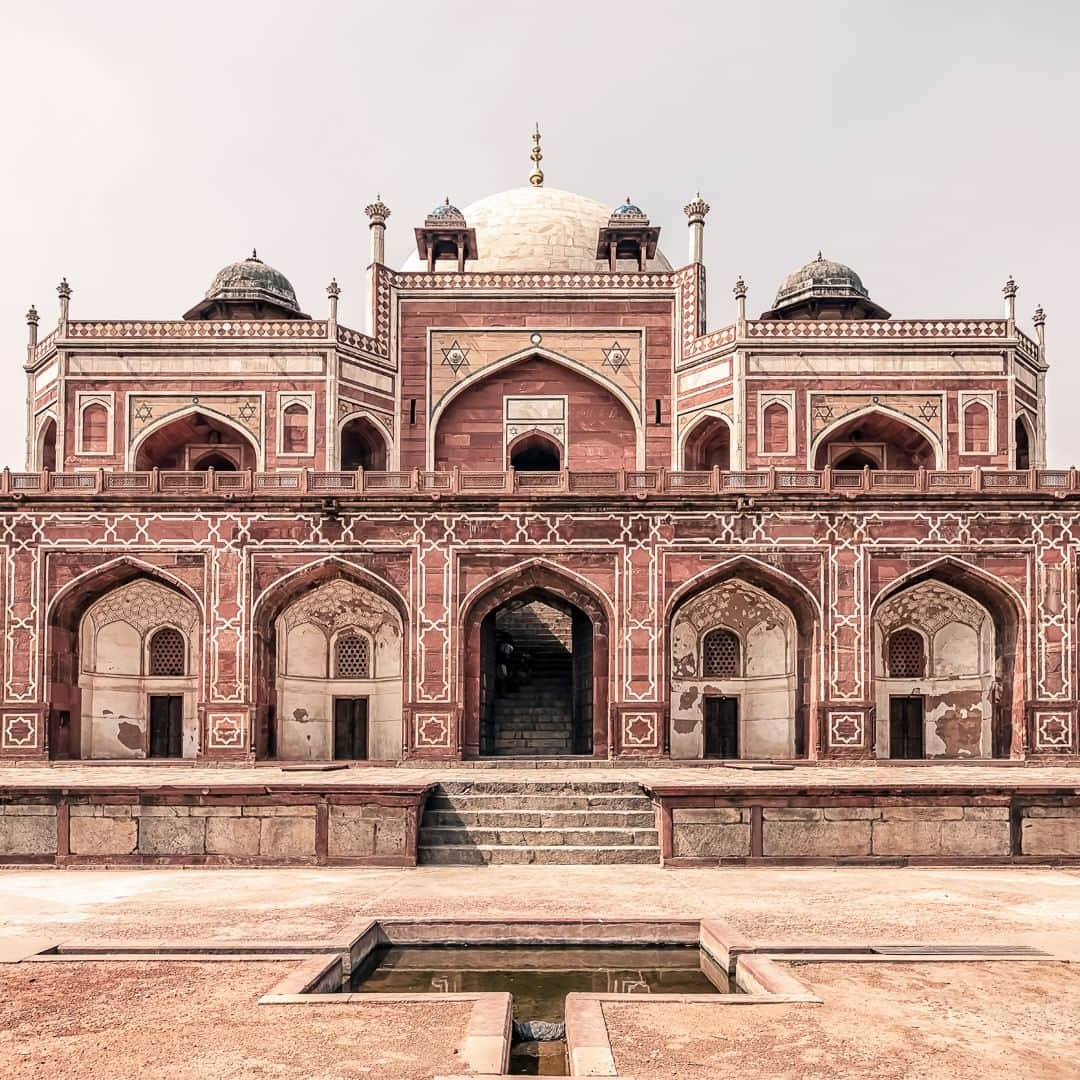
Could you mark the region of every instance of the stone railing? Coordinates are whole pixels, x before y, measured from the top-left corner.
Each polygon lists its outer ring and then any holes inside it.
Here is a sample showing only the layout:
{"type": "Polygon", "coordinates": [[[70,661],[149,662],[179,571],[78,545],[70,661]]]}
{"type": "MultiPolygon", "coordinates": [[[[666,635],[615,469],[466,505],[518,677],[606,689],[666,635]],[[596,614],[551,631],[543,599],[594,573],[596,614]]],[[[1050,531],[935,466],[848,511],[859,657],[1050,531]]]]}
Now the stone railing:
{"type": "Polygon", "coordinates": [[[944,471],[914,470],[807,471],[771,469],[752,471],[681,471],[662,468],[642,471],[482,472],[413,470],[396,472],[281,470],[274,472],[152,471],[132,472],[97,470],[69,473],[22,473],[4,469],[0,475],[0,496],[44,498],[83,496],[124,498],[165,495],[171,498],[208,495],[224,498],[255,496],[375,497],[416,496],[521,497],[686,496],[782,494],[786,496],[935,495],[1011,495],[1039,493],[1063,496],[1080,491],[1077,469],[983,470],[944,471]]]}
{"type": "Polygon", "coordinates": [[[949,338],[1005,338],[1007,334],[1007,322],[1000,319],[938,319],[914,320],[891,319],[887,320],[748,320],[746,325],[748,338],[860,338],[894,340],[899,339],[949,338]]]}
{"type": "Polygon", "coordinates": [[[116,321],[68,321],[66,328],[66,339],[122,339],[129,340],[194,339],[325,339],[328,334],[328,323],[318,320],[297,319],[293,320],[187,320],[153,321],[126,320],[116,321]]]}

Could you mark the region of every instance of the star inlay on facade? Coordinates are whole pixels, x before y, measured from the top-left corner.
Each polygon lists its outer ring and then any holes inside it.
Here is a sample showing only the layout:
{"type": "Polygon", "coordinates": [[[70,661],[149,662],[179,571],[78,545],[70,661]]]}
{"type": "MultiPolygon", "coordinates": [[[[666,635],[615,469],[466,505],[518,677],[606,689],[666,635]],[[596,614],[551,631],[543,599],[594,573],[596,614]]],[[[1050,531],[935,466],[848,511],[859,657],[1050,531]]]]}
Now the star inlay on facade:
{"type": "Polygon", "coordinates": [[[831,405],[827,404],[819,404],[814,406],[814,415],[817,420],[823,422],[827,422],[833,418],[833,409],[831,405]]]}
{"type": "Polygon", "coordinates": [[[257,408],[252,402],[245,402],[239,407],[238,412],[239,418],[245,421],[251,421],[257,414],[257,408]]]}
{"type": "Polygon", "coordinates": [[[468,354],[470,350],[461,346],[455,338],[450,347],[441,349],[444,357],[443,363],[448,366],[456,373],[459,369],[468,365],[468,354]]]}
{"type": "Polygon", "coordinates": [[[152,418],[153,413],[151,407],[145,403],[141,403],[134,409],[134,414],[136,418],[142,421],[146,421],[152,418]]]}
{"type": "Polygon", "coordinates": [[[610,347],[602,349],[605,358],[603,362],[602,366],[608,367],[617,372],[629,363],[629,352],[616,341],[610,347]]]}
{"type": "Polygon", "coordinates": [[[939,405],[936,402],[926,401],[919,406],[920,415],[924,421],[929,421],[937,418],[939,409],[939,405]]]}

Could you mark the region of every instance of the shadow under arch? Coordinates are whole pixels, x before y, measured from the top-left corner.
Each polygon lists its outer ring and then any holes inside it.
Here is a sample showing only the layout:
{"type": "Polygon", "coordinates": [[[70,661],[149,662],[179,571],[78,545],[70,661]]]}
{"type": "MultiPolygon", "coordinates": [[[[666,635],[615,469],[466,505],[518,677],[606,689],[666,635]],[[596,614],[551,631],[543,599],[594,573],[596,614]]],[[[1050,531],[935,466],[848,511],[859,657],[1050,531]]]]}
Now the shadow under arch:
{"type": "Polygon", "coordinates": [[[663,652],[664,682],[669,702],[672,690],[671,635],[676,612],[690,599],[715,586],[730,580],[739,580],[759,589],[778,600],[791,612],[796,629],[795,757],[816,756],[818,749],[817,711],[821,636],[821,609],[817,598],[800,582],[785,572],[748,556],[737,556],[725,562],[706,568],[686,582],[670,596],[666,606],[664,623],[665,645],[663,652]]]}
{"type": "Polygon", "coordinates": [[[107,593],[138,580],[150,580],[183,596],[194,604],[199,616],[195,641],[191,643],[191,667],[198,680],[198,697],[202,698],[203,672],[203,632],[204,612],[202,598],[184,582],[158,567],[129,556],[122,556],[85,572],[63,586],[50,601],[46,616],[46,630],[44,696],[48,704],[47,734],[49,757],[55,759],[78,758],[81,736],[82,693],[79,683],[81,668],[81,622],[87,610],[107,593]]]}
{"type": "Polygon", "coordinates": [[[588,695],[588,708],[591,714],[591,756],[603,758],[607,756],[609,742],[610,644],[613,613],[602,593],[580,576],[542,560],[534,560],[499,574],[470,593],[462,603],[460,668],[464,703],[462,742],[465,756],[477,757],[482,755],[482,721],[491,687],[493,657],[491,645],[483,641],[485,620],[505,604],[519,598],[550,598],[580,614],[588,623],[588,655],[574,656],[574,669],[587,671],[587,686],[575,687],[575,694],[588,695]]]}
{"type": "Polygon", "coordinates": [[[366,569],[333,555],[285,574],[266,587],[255,600],[252,613],[250,656],[254,710],[253,726],[256,757],[266,759],[276,756],[277,656],[275,627],[278,616],[302,595],[332,580],[345,580],[375,594],[389,603],[397,613],[401,626],[403,691],[411,685],[412,650],[406,647],[410,631],[409,609],[406,600],[393,585],[366,569]]]}
{"type": "Polygon", "coordinates": [[[934,431],[914,418],[880,405],[867,405],[833,422],[815,437],[810,448],[808,468],[821,469],[833,463],[829,460],[830,447],[835,447],[835,453],[846,456],[854,451],[868,452],[870,447],[883,447],[884,460],[874,463],[881,469],[913,469],[921,466],[931,469],[943,469],[945,460],[942,442],[934,431]]]}
{"type": "MultiPolygon", "coordinates": [[[[1023,600],[1009,585],[967,562],[947,556],[903,574],[883,588],[873,599],[869,614],[871,632],[867,635],[871,649],[876,648],[876,635],[873,631],[879,609],[888,599],[927,581],[938,581],[971,597],[989,612],[995,631],[995,678],[999,685],[991,723],[992,756],[996,758],[1023,757],[1026,691],[1028,676],[1025,632],[1027,617],[1023,600]]],[[[870,671],[877,672],[877,665],[871,663],[870,671]]]]}

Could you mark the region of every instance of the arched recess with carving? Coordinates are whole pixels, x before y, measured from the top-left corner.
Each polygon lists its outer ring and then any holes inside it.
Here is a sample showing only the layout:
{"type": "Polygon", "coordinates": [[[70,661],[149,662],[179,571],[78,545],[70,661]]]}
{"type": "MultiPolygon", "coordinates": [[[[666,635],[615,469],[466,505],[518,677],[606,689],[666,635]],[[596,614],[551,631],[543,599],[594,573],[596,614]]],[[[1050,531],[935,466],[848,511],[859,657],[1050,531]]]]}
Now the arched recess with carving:
{"type": "Polygon", "coordinates": [[[1016,417],[1014,433],[1015,455],[1015,467],[1019,470],[1031,468],[1034,464],[1036,443],[1034,427],[1026,414],[1021,413],[1016,417]]]}
{"type": "Polygon", "coordinates": [[[861,468],[865,465],[877,469],[911,470],[921,467],[929,469],[942,468],[944,459],[940,440],[932,430],[904,415],[877,407],[870,406],[838,420],[819,434],[811,445],[809,465],[814,469],[822,469],[827,466],[838,469],[861,468]]]}
{"type": "Polygon", "coordinates": [[[497,576],[462,602],[460,670],[464,703],[463,744],[466,757],[496,753],[494,719],[500,680],[497,619],[500,613],[519,605],[538,604],[564,613],[571,623],[569,696],[568,709],[572,742],[568,752],[603,758],[607,756],[609,730],[611,609],[604,597],[589,583],[547,563],[536,561],[497,576]]]}
{"type": "Polygon", "coordinates": [[[507,467],[520,471],[555,471],[561,469],[562,457],[562,448],[558,442],[542,431],[530,430],[516,437],[507,447],[507,467]]]}
{"type": "Polygon", "coordinates": [[[708,470],[715,467],[725,471],[730,469],[732,464],[732,432],[730,421],[722,415],[710,413],[698,418],[683,438],[683,468],[690,471],[708,470]]]}
{"type": "Polygon", "coordinates": [[[405,690],[410,684],[409,651],[404,648],[409,626],[406,602],[391,585],[363,569],[333,557],[288,575],[271,585],[256,602],[252,623],[252,667],[254,678],[256,755],[261,758],[313,760],[363,756],[377,760],[398,760],[403,753],[405,690]],[[337,701],[365,702],[366,735],[347,753],[336,753],[337,701]],[[366,676],[358,667],[342,672],[338,665],[342,637],[353,635],[368,643],[366,676]],[[360,741],[367,753],[358,753],[360,741]]]}
{"type": "Polygon", "coordinates": [[[1026,672],[1025,621],[1022,606],[1011,590],[968,565],[948,559],[902,578],[876,599],[872,612],[876,722],[876,753],[878,757],[980,758],[1019,756],[1022,751],[1026,672]],[[889,664],[892,635],[907,628],[919,634],[925,643],[925,666],[923,675],[894,674],[889,664]]]}
{"type": "MultiPolygon", "coordinates": [[[[559,423],[563,425],[563,467],[576,471],[636,469],[644,459],[643,441],[640,437],[640,422],[625,394],[585,369],[555,357],[531,354],[508,363],[494,364],[472,377],[441,402],[431,421],[431,459],[434,469],[447,470],[457,466],[472,471],[501,471],[505,468],[508,425],[505,418],[505,401],[514,398],[531,400],[542,411],[544,401],[561,403],[559,423]]],[[[518,419],[517,426],[527,425],[529,421],[518,419]]],[[[549,422],[542,416],[537,424],[549,422]]]]}
{"type": "Polygon", "coordinates": [[[211,467],[220,470],[254,470],[261,467],[261,452],[250,432],[228,417],[210,409],[191,407],[165,417],[142,433],[132,446],[130,454],[134,469],[145,470],[156,468],[166,470],[204,470],[211,467]]]}
{"type": "Polygon", "coordinates": [[[186,585],[155,567],[124,557],[83,575],[68,584],[52,601],[47,618],[45,687],[49,710],[49,751],[52,758],[141,758],[149,755],[194,757],[199,750],[197,708],[202,693],[202,607],[198,597],[186,585]],[[183,641],[183,675],[155,675],[151,669],[150,642],[162,628],[179,632],[183,641]],[[159,730],[160,708],[172,709],[173,739],[166,739],[159,730]],[[150,698],[180,698],[179,702],[153,703],[150,698]],[[162,734],[163,741],[151,745],[151,735],[162,734]]]}
{"type": "Polygon", "coordinates": [[[737,717],[738,757],[806,757],[817,738],[813,719],[816,708],[820,617],[818,606],[806,589],[787,575],[753,559],[739,558],[695,577],[674,594],[668,604],[667,633],[668,683],[671,723],[669,738],[672,758],[700,758],[706,753],[710,709],[707,699],[733,699],[738,703],[729,715],[737,717]],[[709,634],[720,628],[738,637],[740,675],[717,678],[707,675],[705,647],[709,634]]]}

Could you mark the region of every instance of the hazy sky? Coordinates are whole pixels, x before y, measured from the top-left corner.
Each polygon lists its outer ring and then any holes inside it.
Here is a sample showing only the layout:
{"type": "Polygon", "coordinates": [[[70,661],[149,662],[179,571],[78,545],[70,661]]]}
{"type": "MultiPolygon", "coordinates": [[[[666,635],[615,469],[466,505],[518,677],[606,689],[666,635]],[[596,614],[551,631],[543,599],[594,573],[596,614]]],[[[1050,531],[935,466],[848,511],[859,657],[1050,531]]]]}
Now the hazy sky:
{"type": "Polygon", "coordinates": [[[58,2],[5,0],[0,41],[0,101],[5,157],[0,179],[0,337],[7,359],[0,385],[0,463],[24,464],[25,309],[35,302],[46,334],[56,319],[56,283],[65,274],[73,286],[73,318],[176,318],[201,296],[218,268],[255,248],[293,281],[304,311],[324,315],[326,282],[335,274],[342,286],[341,320],[362,329],[368,233],[363,207],[378,190],[391,208],[387,257],[398,265],[412,250],[412,229],[445,194],[459,205],[527,181],[532,123],[543,125],[546,183],[616,204],[628,193],[662,226],[661,245],[676,265],[686,262],[685,201],[699,188],[712,207],[706,231],[711,327],[732,321],[731,283],[741,273],[749,283],[751,312],[767,308],[783,275],[822,251],[859,271],[874,298],[898,316],[997,315],[1006,276],[1017,277],[1020,326],[1031,334],[1030,314],[1040,301],[1048,311],[1050,462],[1080,463],[1080,425],[1072,416],[1080,390],[1080,319],[1074,315],[1080,254],[1080,5],[1072,2],[649,2],[311,2],[58,2]]]}

